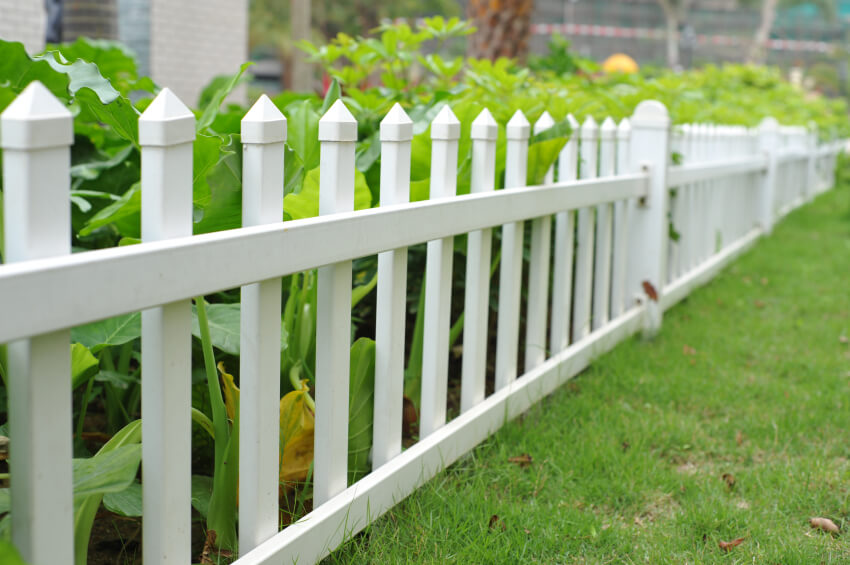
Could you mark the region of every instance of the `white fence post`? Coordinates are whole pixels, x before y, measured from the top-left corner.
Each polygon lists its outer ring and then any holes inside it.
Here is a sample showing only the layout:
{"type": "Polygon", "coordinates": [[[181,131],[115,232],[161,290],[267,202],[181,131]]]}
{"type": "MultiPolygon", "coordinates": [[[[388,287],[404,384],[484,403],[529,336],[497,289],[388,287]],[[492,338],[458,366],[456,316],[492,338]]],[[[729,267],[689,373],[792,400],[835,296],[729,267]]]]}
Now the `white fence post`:
{"type": "MultiPolygon", "coordinates": [[[[378,278],[376,312],[376,350],[372,466],[378,468],[401,452],[404,373],[405,328],[407,286],[407,247],[383,252],[378,255],[378,278]]],[[[381,149],[380,182],[381,206],[409,203],[410,193],[411,141],[413,137],[413,123],[397,102],[380,124],[381,149]]]]}
{"type": "MultiPolygon", "coordinates": [[[[239,495],[239,554],[243,555],[278,532],[278,522],[280,398],[281,279],[277,278],[245,286],[241,290],[240,350],[239,495]]],[[[267,96],[262,95],[243,118],[241,124],[241,138],[243,145],[243,188],[242,223],[244,227],[283,222],[284,157],[287,132],[287,120],[267,96]]]]}
{"type": "MultiPolygon", "coordinates": [[[[446,416],[449,341],[452,280],[453,236],[428,242],[427,246],[425,290],[425,317],[423,327],[423,355],[420,412],[420,440],[425,438],[445,423],[446,416]]],[[[452,198],[456,195],[458,148],[460,133],[460,123],[446,104],[433,120],[431,126],[432,152],[431,166],[430,199],[452,198]]]]}
{"type": "Polygon", "coordinates": [[[805,130],[804,136],[805,149],[808,154],[807,163],[807,169],[805,175],[805,201],[812,201],[817,194],[817,135],[814,122],[809,122],[809,128],[805,130]]]}
{"type": "MultiPolygon", "coordinates": [[[[70,562],[74,554],[72,464],[72,401],[70,383],[70,335],[67,329],[8,343],[8,405],[10,433],[12,437],[10,459],[12,540],[26,562],[38,564],[70,562]]],[[[70,254],[70,147],[73,142],[73,121],[70,112],[38,81],[31,83],[6,109],[0,118],[3,154],[5,261],[9,263],[70,254]]],[[[37,289],[47,294],[50,289],[37,289]]]]}
{"type": "Polygon", "coordinates": [[[633,171],[638,172],[648,165],[650,173],[649,193],[633,214],[633,229],[630,248],[627,291],[631,297],[635,292],[645,296],[647,311],[645,330],[649,336],[660,330],[662,311],[659,303],[665,277],[666,244],[668,229],[667,211],[668,207],[668,192],[666,180],[666,170],[668,157],[669,119],[665,106],[658,101],[642,101],[637,107],[631,119],[632,132],[630,152],[633,171]],[[657,300],[648,299],[643,291],[644,282],[651,286],[657,295],[657,300]]]}
{"type": "MultiPolygon", "coordinates": [[[[519,221],[502,225],[502,250],[500,264],[500,275],[497,320],[497,336],[495,378],[495,389],[499,390],[515,380],[517,373],[517,367],[521,289],[523,265],[524,221],[519,221]]],[[[505,190],[520,188],[526,186],[526,179],[528,155],[528,141],[530,134],[530,125],[524,114],[518,109],[506,126],[507,145],[506,150],[505,190]]]]}
{"type": "MultiPolygon", "coordinates": [[[[142,399],[143,541],[143,555],[145,564],[183,564],[190,559],[191,513],[191,315],[190,302],[185,300],[142,311],[142,399]]],[[[192,143],[195,137],[195,119],[193,113],[166,87],[158,95],[139,119],[139,139],[141,147],[142,219],[142,239],[147,242],[192,235],[192,143]]]]}
{"type": "Polygon", "coordinates": [[[776,176],[777,168],[777,154],[779,142],[779,127],[775,118],[767,117],[762,120],[759,126],[759,149],[765,156],[767,160],[767,169],[761,177],[761,185],[758,195],[757,208],[758,220],[765,234],[771,233],[774,221],[776,176]]]}
{"type": "MultiPolygon", "coordinates": [[[[352,264],[350,260],[319,268],[317,285],[316,382],[314,445],[314,507],[318,506],[347,488],[347,474],[351,320],[352,264]]],[[[319,121],[319,139],[321,143],[319,214],[324,215],[352,211],[354,204],[354,178],[355,144],[357,137],[357,122],[342,102],[338,99],[319,121]]]]}
{"type": "MultiPolygon", "coordinates": [[[[540,365],[546,358],[546,340],[548,299],[552,217],[549,215],[531,220],[531,238],[528,285],[525,356],[524,368],[526,372],[540,365]]],[[[534,125],[534,133],[538,134],[554,126],[555,122],[548,112],[544,111],[534,125]]],[[[544,184],[551,184],[554,180],[554,165],[545,173],[544,184]]]]}
{"type": "MultiPolygon", "coordinates": [[[[594,210],[591,206],[578,210],[577,216],[577,241],[575,275],[575,284],[573,318],[573,341],[578,341],[591,333],[591,319],[594,241],[594,210]]],[[[580,154],[581,160],[579,170],[581,179],[592,179],[597,177],[598,149],[598,126],[592,116],[588,116],[581,127],[580,136],[581,141],[580,154]]]]}
{"type": "MultiPolygon", "coordinates": [[[[611,314],[614,319],[625,311],[625,289],[626,263],[631,210],[635,206],[632,199],[625,201],[618,201],[614,203],[614,246],[612,260],[611,314]]],[[[623,118],[617,128],[616,171],[618,175],[628,173],[630,169],[629,154],[629,143],[631,131],[631,126],[628,118],[623,118]]]]}
{"type": "MultiPolygon", "coordinates": [[[[572,284],[574,233],[574,210],[558,212],[555,216],[553,275],[551,315],[550,349],[553,353],[560,352],[568,346],[570,334],[570,314],[572,302],[572,284]]],[[[572,130],[570,137],[558,157],[558,181],[563,182],[575,179],[577,174],[578,152],[578,122],[570,113],[566,118],[572,130]]]]}
{"type": "MultiPolygon", "coordinates": [[[[490,267],[492,240],[492,228],[470,232],[468,236],[464,312],[461,400],[461,412],[465,412],[484,399],[488,324],[490,267]]],[[[471,125],[472,152],[471,193],[475,194],[494,191],[495,185],[495,162],[498,125],[485,107],[471,125]]]]}

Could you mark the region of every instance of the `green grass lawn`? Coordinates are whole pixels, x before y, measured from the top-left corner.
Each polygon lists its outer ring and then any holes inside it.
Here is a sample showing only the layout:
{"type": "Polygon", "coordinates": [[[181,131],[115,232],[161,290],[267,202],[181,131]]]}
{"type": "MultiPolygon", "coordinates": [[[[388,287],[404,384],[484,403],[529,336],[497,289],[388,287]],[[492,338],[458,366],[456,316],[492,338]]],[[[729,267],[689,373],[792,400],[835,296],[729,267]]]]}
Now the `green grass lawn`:
{"type": "Polygon", "coordinates": [[[628,340],[434,479],[326,560],[331,563],[748,563],[783,564],[850,563],[850,461],[850,189],[845,185],[786,217],[773,232],[719,276],[666,314],[662,331],[654,341],[628,340]],[[808,519],[815,516],[829,517],[843,529],[838,537],[810,529],[808,519]],[[742,544],[726,552],[717,543],[744,537],[742,544]],[[509,459],[528,453],[533,462],[523,467],[509,459]]]}

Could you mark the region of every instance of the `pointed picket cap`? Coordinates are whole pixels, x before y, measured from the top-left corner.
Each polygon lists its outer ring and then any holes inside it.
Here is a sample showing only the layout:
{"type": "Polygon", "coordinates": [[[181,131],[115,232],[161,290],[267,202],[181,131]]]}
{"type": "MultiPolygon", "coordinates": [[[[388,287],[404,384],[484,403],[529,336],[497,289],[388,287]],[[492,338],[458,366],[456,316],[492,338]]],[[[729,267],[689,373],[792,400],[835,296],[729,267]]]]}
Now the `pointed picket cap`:
{"type": "Polygon", "coordinates": [[[613,119],[608,115],[603,122],[600,127],[600,137],[603,139],[614,139],[616,134],[617,126],[613,119]]]}
{"type": "Polygon", "coordinates": [[[538,134],[554,126],[555,122],[551,115],[545,110],[534,124],[533,128],[534,134],[538,134]]]}
{"type": "Polygon", "coordinates": [[[517,110],[507,124],[506,129],[506,138],[512,140],[527,140],[530,136],[530,125],[526,117],[521,110],[517,110]]]}
{"type": "Polygon", "coordinates": [[[574,115],[570,113],[570,114],[567,115],[566,119],[572,131],[575,131],[579,129],[580,125],[574,115]]]}
{"type": "Polygon", "coordinates": [[[621,120],[617,127],[617,135],[618,139],[626,139],[630,136],[631,130],[631,124],[630,119],[626,117],[621,120]]]}
{"type": "Polygon", "coordinates": [[[460,122],[447,103],[438,113],[433,120],[431,124],[431,140],[457,140],[460,136],[460,122]]]}
{"type": "Polygon", "coordinates": [[[380,137],[381,141],[408,141],[412,140],[413,134],[413,123],[409,116],[397,102],[396,102],[380,124],[380,137]]]}
{"type": "Polygon", "coordinates": [[[589,115],[581,125],[580,135],[582,139],[592,140],[596,138],[598,134],[598,127],[597,123],[593,117],[589,115]]]}
{"type": "Polygon", "coordinates": [[[779,133],[779,123],[773,116],[769,116],[762,119],[758,127],[758,131],[762,133],[768,132],[773,133],[779,133]]]}
{"type": "Polygon", "coordinates": [[[260,144],[267,144],[284,142],[287,138],[287,119],[267,96],[263,93],[260,97],[246,114],[241,121],[241,139],[243,143],[260,144]]]}
{"type": "Polygon", "coordinates": [[[338,98],[319,121],[319,126],[318,135],[319,141],[330,141],[334,142],[357,141],[357,121],[342,101],[338,98]]]}
{"type": "Polygon", "coordinates": [[[73,118],[69,110],[39,81],[32,81],[0,115],[0,147],[7,149],[32,149],[67,146],[73,144],[73,118]]]}
{"type": "Polygon", "coordinates": [[[478,140],[488,140],[495,141],[498,137],[498,125],[489,110],[485,108],[479,114],[472,123],[470,135],[471,139],[478,140]]]}
{"type": "Polygon", "coordinates": [[[633,114],[631,121],[633,128],[667,129],[670,123],[670,119],[667,109],[661,102],[653,100],[646,100],[639,103],[633,114]]]}
{"type": "Polygon", "coordinates": [[[140,117],[138,122],[140,146],[170,146],[193,141],[195,137],[195,116],[171,90],[164,87],[140,117]]]}

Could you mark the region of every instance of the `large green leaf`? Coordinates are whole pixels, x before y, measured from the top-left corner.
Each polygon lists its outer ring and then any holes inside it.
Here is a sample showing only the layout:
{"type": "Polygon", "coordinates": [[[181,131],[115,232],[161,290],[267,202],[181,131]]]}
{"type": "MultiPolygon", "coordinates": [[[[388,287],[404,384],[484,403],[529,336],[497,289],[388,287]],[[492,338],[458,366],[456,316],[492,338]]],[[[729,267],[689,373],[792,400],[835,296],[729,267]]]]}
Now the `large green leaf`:
{"type": "Polygon", "coordinates": [[[79,343],[73,343],[71,346],[71,364],[72,390],[76,388],[87,381],[98,372],[99,365],[98,361],[87,347],[79,343]]]}
{"type": "Polygon", "coordinates": [[[80,231],[81,236],[89,235],[96,229],[115,223],[123,236],[140,238],[141,188],[140,182],[136,182],[116,201],[100,210],[89,219],[80,231]]]}
{"type": "Polygon", "coordinates": [[[374,379],[375,365],[375,342],[367,338],[360,338],[352,345],[350,355],[350,383],[349,406],[348,449],[348,467],[351,482],[355,480],[370,470],[368,458],[372,445],[372,435],[374,408],[373,404],[375,385],[374,379]]]}
{"type": "MultiPolygon", "coordinates": [[[[215,137],[210,138],[219,141],[210,154],[214,159],[206,160],[202,171],[196,159],[194,194],[196,208],[202,210],[202,216],[194,225],[193,230],[196,234],[237,228],[241,226],[242,202],[241,182],[242,166],[242,151],[239,136],[233,135],[222,138],[215,137]],[[202,199],[202,193],[209,196],[202,199]]],[[[199,136],[199,140],[204,136],[199,136]]]]}
{"type": "Polygon", "coordinates": [[[205,519],[208,514],[209,507],[213,486],[213,478],[208,476],[196,475],[192,475],[191,480],[191,504],[205,519]]]}
{"type": "Polygon", "coordinates": [[[119,492],[127,488],[135,478],[141,458],[141,445],[137,443],[121,446],[114,449],[87,459],[74,459],[74,494],[75,500],[80,501],[87,496],[102,494],[109,492],[119,492]]]}
{"type": "Polygon", "coordinates": [[[313,169],[319,165],[320,147],[318,136],[318,123],[321,116],[314,110],[310,99],[291,103],[287,108],[287,144],[298,156],[306,170],[313,169]]]}
{"type": "Polygon", "coordinates": [[[123,516],[130,517],[137,517],[142,516],[142,488],[140,482],[133,482],[124,490],[117,492],[110,492],[105,494],[103,500],[103,506],[110,511],[123,516]]]}
{"type": "MultiPolygon", "coordinates": [[[[240,354],[240,327],[241,307],[239,303],[206,304],[206,310],[212,345],[225,353],[237,356],[240,354]]],[[[196,305],[192,305],[192,334],[199,339],[201,338],[196,305]]],[[[281,338],[281,349],[285,348],[287,335],[286,331],[282,327],[281,338]]]]}
{"type": "MultiPolygon", "coordinates": [[[[292,220],[318,216],[319,210],[319,168],[317,167],[306,173],[302,190],[298,194],[292,193],[284,197],[284,211],[292,220]]],[[[354,210],[368,209],[371,205],[371,193],[364,176],[360,171],[355,170],[354,205],[354,210]]]]}
{"type": "Polygon", "coordinates": [[[230,76],[225,75],[214,78],[212,82],[202,93],[199,102],[199,106],[202,111],[202,115],[198,120],[196,124],[196,130],[200,132],[209,127],[215,119],[224,100],[241,81],[244,71],[254,63],[248,62],[242,64],[238,72],[230,76]]]}
{"type": "Polygon", "coordinates": [[[114,317],[72,328],[71,333],[72,340],[87,347],[96,353],[104,347],[120,345],[131,341],[141,336],[141,313],[132,313],[114,317]]]}

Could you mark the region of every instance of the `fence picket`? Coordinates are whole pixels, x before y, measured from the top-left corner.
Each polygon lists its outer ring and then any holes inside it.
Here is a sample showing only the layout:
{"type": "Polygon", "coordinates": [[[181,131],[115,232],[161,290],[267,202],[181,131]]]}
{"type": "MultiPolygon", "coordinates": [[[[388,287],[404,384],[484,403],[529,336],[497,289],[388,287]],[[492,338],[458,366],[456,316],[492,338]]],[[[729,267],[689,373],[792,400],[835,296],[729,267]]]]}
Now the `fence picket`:
{"type": "MultiPolygon", "coordinates": [[[[190,560],[191,502],[191,310],[189,301],[181,301],[142,311],[142,377],[141,381],[142,433],[143,513],[146,519],[143,534],[143,557],[146,564],[182,564],[190,560]]],[[[195,119],[193,114],[169,89],[164,88],[139,118],[139,139],[141,147],[142,217],[142,240],[148,242],[192,235],[192,191],[193,173],[192,146],[195,135],[195,119]]]]}
{"type": "MultiPolygon", "coordinates": [[[[443,425],[446,420],[449,338],[452,282],[453,236],[438,240],[429,241],[427,245],[425,291],[425,317],[423,325],[423,349],[420,433],[420,438],[425,438],[443,425]]],[[[430,196],[431,200],[455,197],[456,193],[458,150],[458,142],[460,135],[460,124],[448,105],[445,105],[433,120],[431,126],[432,147],[430,196]]]]}
{"type": "MultiPolygon", "coordinates": [[[[608,203],[596,205],[596,221],[594,275],[592,329],[597,330],[607,323],[609,318],[611,274],[612,222],[612,205],[608,203]]],[[[616,125],[612,118],[607,117],[603,122],[599,130],[600,143],[599,158],[599,177],[613,176],[615,171],[615,147],[616,125]]]]}
{"type": "MultiPolygon", "coordinates": [[[[546,339],[551,237],[551,215],[532,219],[528,287],[525,356],[524,371],[528,371],[540,365],[546,358],[546,339]]],[[[554,120],[548,112],[544,111],[534,125],[534,133],[538,134],[554,126],[554,120]]],[[[544,184],[552,183],[554,179],[554,165],[545,173],[544,184]]]]}
{"type": "MultiPolygon", "coordinates": [[[[572,302],[572,285],[574,234],[575,229],[574,222],[575,212],[571,210],[558,212],[555,216],[555,226],[551,320],[550,349],[553,353],[561,351],[566,348],[570,340],[570,318],[572,302]]],[[[558,181],[562,182],[577,179],[578,151],[578,122],[570,113],[566,118],[572,130],[571,136],[558,156],[558,181]]]]}
{"type": "MultiPolygon", "coordinates": [[[[519,342],[520,305],[523,264],[524,221],[505,224],[502,228],[502,247],[500,265],[495,378],[495,389],[498,390],[510,384],[517,377],[517,361],[519,342]]],[[[526,185],[526,177],[528,157],[528,141],[530,134],[530,125],[524,114],[518,110],[506,125],[507,146],[505,174],[505,189],[518,189],[526,185]]]]}
{"type": "MultiPolygon", "coordinates": [[[[316,347],[316,407],[314,437],[314,505],[318,506],[344,490],[347,485],[347,459],[349,402],[352,262],[348,260],[318,268],[316,347]]],[[[325,215],[354,210],[354,166],[357,123],[341,100],[337,100],[319,121],[320,161],[320,181],[319,214],[325,215]]]]}
{"type": "MultiPolygon", "coordinates": [[[[281,279],[277,278],[241,287],[240,353],[239,490],[239,554],[243,555],[278,532],[279,443],[280,415],[279,403],[280,393],[281,279]]],[[[242,223],[243,227],[283,222],[284,157],[287,132],[287,120],[267,96],[262,95],[243,118],[241,124],[241,138],[243,145],[242,223]]]]}
{"type": "MultiPolygon", "coordinates": [[[[376,317],[376,351],[372,467],[378,468],[401,452],[404,372],[406,300],[407,296],[407,247],[383,252],[378,255],[378,279],[376,317]]],[[[381,206],[409,203],[410,193],[411,141],[413,137],[413,123],[397,102],[381,123],[380,130],[381,148],[381,206]]]]}
{"type": "MultiPolygon", "coordinates": [[[[492,228],[470,232],[468,236],[464,307],[463,350],[461,384],[461,412],[465,412],[484,399],[488,324],[490,267],[492,240],[492,228]]],[[[472,152],[471,193],[478,194],[493,191],[495,186],[495,163],[498,126],[489,111],[485,107],[471,125],[472,152]]]]}
{"type": "MultiPolygon", "coordinates": [[[[625,286],[626,264],[630,216],[634,201],[630,199],[625,201],[621,200],[614,203],[614,227],[612,259],[611,292],[611,316],[615,319],[625,311],[625,286]]],[[[616,168],[616,174],[620,175],[629,173],[629,143],[631,128],[628,118],[623,118],[617,127],[616,168]]]]}
{"type": "MultiPolygon", "coordinates": [[[[68,561],[74,550],[72,483],[71,387],[70,378],[69,330],[60,330],[32,338],[10,342],[7,349],[9,430],[15,439],[9,470],[14,479],[11,497],[11,517],[12,539],[25,561],[33,563],[59,563],[68,561]],[[49,532],[49,543],[42,537],[49,532]]],[[[70,254],[70,147],[73,141],[72,114],[38,81],[30,84],[0,115],[2,135],[3,163],[5,262],[10,263],[70,254]]]]}
{"type": "MultiPolygon", "coordinates": [[[[573,341],[577,341],[589,335],[591,328],[591,316],[593,272],[594,230],[594,210],[591,206],[577,211],[577,239],[573,320],[573,341]]],[[[581,127],[580,134],[581,143],[580,152],[580,165],[579,170],[581,179],[590,179],[597,178],[598,157],[598,127],[592,116],[588,116],[581,127]]]]}

